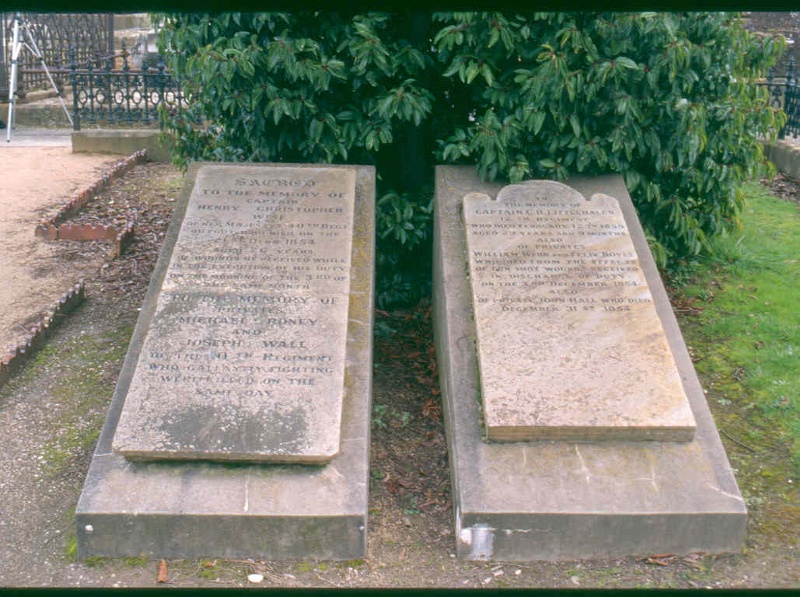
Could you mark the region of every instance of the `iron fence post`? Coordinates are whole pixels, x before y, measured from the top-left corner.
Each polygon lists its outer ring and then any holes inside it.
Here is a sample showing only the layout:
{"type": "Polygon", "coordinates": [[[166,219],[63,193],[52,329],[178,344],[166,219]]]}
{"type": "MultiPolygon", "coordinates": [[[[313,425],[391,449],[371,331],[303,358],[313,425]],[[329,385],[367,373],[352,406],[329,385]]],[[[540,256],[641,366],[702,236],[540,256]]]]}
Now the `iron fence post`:
{"type": "Polygon", "coordinates": [[[123,73],[122,77],[124,84],[125,116],[120,118],[128,123],[133,122],[131,108],[130,69],[128,62],[128,53],[124,39],[122,42],[122,54],[123,62],[122,69],[123,73]]]}
{"type": "Polygon", "coordinates": [[[787,120],[786,125],[782,128],[780,138],[784,138],[787,133],[795,135],[800,131],[800,114],[798,114],[798,90],[797,81],[795,75],[795,64],[794,57],[790,57],[787,67],[785,82],[784,105],[784,110],[787,116],[787,120]]]}
{"type": "Polygon", "coordinates": [[[148,89],[149,73],[150,70],[149,63],[144,65],[141,76],[143,91],[142,100],[143,98],[144,116],[144,121],[147,125],[150,121],[150,101],[148,89]]]}
{"type": "Polygon", "coordinates": [[[78,90],[77,65],[75,61],[75,52],[73,47],[69,47],[70,65],[70,84],[72,88],[73,100],[73,130],[80,131],[80,120],[78,104],[78,90]]]}
{"type": "Polygon", "coordinates": [[[107,93],[106,99],[109,121],[114,123],[114,118],[115,116],[113,108],[113,101],[111,79],[111,73],[113,66],[114,55],[106,56],[105,65],[105,81],[107,85],[106,89],[107,93]]]}
{"type": "MultiPolygon", "coordinates": [[[[167,109],[165,90],[166,86],[165,65],[162,59],[160,57],[157,66],[158,72],[157,76],[158,96],[161,110],[167,109]]],[[[159,117],[159,128],[163,129],[162,119],[159,117]]]]}
{"type": "MultiPolygon", "coordinates": [[[[92,123],[95,113],[95,103],[94,82],[93,63],[90,59],[87,63],[87,78],[89,90],[88,94],[89,104],[89,119],[92,123]]],[[[72,93],[75,93],[74,89],[72,93]]]]}
{"type": "Polygon", "coordinates": [[[108,13],[107,18],[107,54],[114,54],[114,13],[108,13]]]}

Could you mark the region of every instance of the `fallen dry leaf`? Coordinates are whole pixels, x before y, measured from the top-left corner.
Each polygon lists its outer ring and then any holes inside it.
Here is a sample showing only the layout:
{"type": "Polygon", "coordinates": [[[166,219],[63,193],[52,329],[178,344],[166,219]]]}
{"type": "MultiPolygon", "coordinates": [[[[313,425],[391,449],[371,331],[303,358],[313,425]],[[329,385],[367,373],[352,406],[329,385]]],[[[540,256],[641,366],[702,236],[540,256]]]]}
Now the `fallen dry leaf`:
{"type": "Polygon", "coordinates": [[[649,556],[640,560],[648,564],[664,566],[669,566],[673,562],[674,558],[674,554],[657,554],[655,555],[649,556]]]}
{"type": "Polygon", "coordinates": [[[166,561],[164,559],[160,559],[158,566],[157,579],[157,583],[162,584],[168,582],[168,570],[166,561]]]}

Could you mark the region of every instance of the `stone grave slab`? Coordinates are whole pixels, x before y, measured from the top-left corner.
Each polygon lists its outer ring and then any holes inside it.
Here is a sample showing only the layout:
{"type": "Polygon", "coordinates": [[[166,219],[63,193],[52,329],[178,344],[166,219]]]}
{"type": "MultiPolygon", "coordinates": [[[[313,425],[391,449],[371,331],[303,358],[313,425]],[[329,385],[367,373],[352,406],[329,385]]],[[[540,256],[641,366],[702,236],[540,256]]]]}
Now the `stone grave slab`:
{"type": "Polygon", "coordinates": [[[200,170],[193,188],[119,422],[112,447],[129,459],[189,459],[287,462],[323,462],[338,453],[343,392],[355,190],[355,170],[315,168],[295,169],[240,166],[200,170]]]}
{"type": "Polygon", "coordinates": [[[723,553],[740,551],[745,535],[747,512],[666,294],[621,176],[610,176],[567,180],[567,185],[588,199],[599,193],[617,199],[696,424],[692,441],[636,441],[618,438],[579,440],[572,438],[507,442],[487,441],[483,413],[476,328],[463,209],[464,197],[474,192],[496,197],[504,185],[480,182],[473,167],[437,167],[434,231],[434,327],[448,443],[456,525],[457,556],[464,559],[510,561],[553,560],[694,552],[723,553]]]}
{"type": "Polygon", "coordinates": [[[551,181],[530,181],[504,187],[496,197],[475,193],[465,195],[463,209],[477,341],[485,429],[489,440],[567,439],[582,440],[614,439],[691,441],[695,430],[694,418],[617,199],[598,193],[587,199],[565,184],[551,181]]]}
{"type": "MultiPolygon", "coordinates": [[[[227,557],[351,559],[365,556],[366,540],[372,353],[375,173],[372,167],[277,164],[197,164],[191,166],[145,300],[76,511],[78,557],[96,556],[227,557]],[[282,380],[295,372],[322,385],[335,376],[328,371],[338,339],[344,339],[338,358],[343,372],[339,415],[325,416],[338,439],[316,443],[323,448],[308,459],[297,434],[274,438],[250,425],[234,416],[216,419],[218,425],[227,425],[225,462],[191,458],[129,459],[114,449],[127,397],[138,379],[150,384],[137,370],[141,362],[167,376],[173,363],[182,369],[177,373],[198,376],[185,384],[225,410],[237,407],[269,409],[243,392],[259,386],[248,377],[274,376],[282,380]],[[301,235],[280,219],[280,235],[268,234],[260,217],[254,226],[240,211],[232,218],[222,210],[213,210],[224,224],[190,224],[196,234],[186,234],[185,221],[212,222],[190,205],[199,189],[242,190],[238,181],[282,179],[294,178],[348,185],[352,196],[350,213],[329,213],[312,236],[301,235]],[[227,272],[250,271],[242,246],[252,249],[255,236],[290,255],[288,260],[266,259],[288,268],[286,287],[280,287],[280,270],[261,270],[256,277],[224,276],[227,272]],[[327,234],[344,246],[341,230],[353,231],[346,256],[330,246],[323,258],[346,261],[302,261],[318,255],[299,241],[327,234]],[[161,344],[150,344],[151,331],[169,327],[177,316],[182,332],[173,334],[178,346],[176,354],[160,356],[161,344]],[[264,443],[280,462],[256,461],[251,455],[266,452],[260,444],[231,442],[231,431],[264,443]],[[346,316],[343,336],[328,314],[342,305],[346,316]],[[252,362],[245,359],[229,361],[234,353],[259,350],[252,362]],[[224,267],[206,267],[209,255],[228,265],[224,267]],[[346,290],[338,278],[342,270],[326,268],[344,268],[349,281],[346,290]],[[317,324],[288,323],[315,317],[317,324]],[[214,359],[210,355],[228,351],[228,359],[214,359]],[[228,250],[207,250],[206,241],[228,250]],[[247,224],[231,233],[237,220],[247,224]],[[179,360],[176,355],[205,355],[179,360]],[[181,245],[181,234],[193,244],[181,245]],[[307,280],[308,275],[330,277],[307,280]],[[223,399],[236,398],[226,407],[223,399]],[[301,333],[304,325],[314,333],[301,333]],[[225,375],[236,380],[226,384],[225,375]]],[[[184,418],[206,437],[204,449],[214,450],[222,436],[184,418]]],[[[251,210],[249,214],[276,218],[288,215],[278,203],[272,211],[251,210]]],[[[318,394],[306,394],[309,404],[317,404],[318,394]]],[[[284,429],[297,431],[289,416],[284,429]]],[[[298,188],[282,187],[286,198],[298,188]]],[[[189,443],[187,432],[175,444],[189,443]]],[[[312,211],[304,225],[316,223],[312,211]]]]}

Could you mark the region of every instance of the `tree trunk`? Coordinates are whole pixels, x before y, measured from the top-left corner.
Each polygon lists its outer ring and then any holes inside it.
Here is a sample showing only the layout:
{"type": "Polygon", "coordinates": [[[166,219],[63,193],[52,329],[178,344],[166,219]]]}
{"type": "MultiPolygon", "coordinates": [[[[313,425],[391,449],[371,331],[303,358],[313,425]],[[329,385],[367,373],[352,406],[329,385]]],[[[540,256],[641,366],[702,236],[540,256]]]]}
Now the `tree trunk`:
{"type": "MultiPolygon", "coordinates": [[[[394,143],[379,156],[379,168],[388,187],[402,193],[419,191],[421,187],[432,184],[434,171],[433,152],[433,136],[429,122],[424,122],[418,127],[410,123],[394,129],[394,143]]],[[[417,12],[398,15],[398,38],[407,40],[413,46],[425,54],[429,54],[432,42],[430,38],[431,18],[430,13],[417,12]]],[[[419,82],[421,88],[430,89],[427,72],[419,82]]]]}

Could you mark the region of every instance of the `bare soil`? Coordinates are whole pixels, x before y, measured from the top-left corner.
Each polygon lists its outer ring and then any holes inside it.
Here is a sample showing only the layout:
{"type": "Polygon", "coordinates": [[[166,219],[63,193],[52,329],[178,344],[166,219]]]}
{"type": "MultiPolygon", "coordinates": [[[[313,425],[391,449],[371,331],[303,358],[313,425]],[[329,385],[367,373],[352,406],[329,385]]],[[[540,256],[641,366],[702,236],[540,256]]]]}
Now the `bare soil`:
{"type": "Polygon", "coordinates": [[[82,278],[92,275],[103,262],[102,257],[81,258],[66,246],[56,247],[56,242],[46,242],[34,237],[35,226],[42,218],[52,214],[78,189],[96,180],[103,170],[119,159],[106,155],[72,154],[69,147],[32,148],[20,147],[3,147],[2,152],[2,167],[0,171],[0,244],[2,251],[0,268],[0,354],[11,344],[16,344],[25,338],[33,321],[82,278]]]}
{"type": "MultiPolygon", "coordinates": [[[[148,281],[182,177],[169,166],[149,164],[137,167],[111,187],[83,217],[99,221],[120,217],[120,209],[136,214],[137,237],[128,253],[118,260],[104,262],[87,280],[87,302],[56,331],[47,348],[0,392],[0,500],[0,586],[157,586],[160,567],[168,586],[183,587],[525,587],[760,588],[800,586],[800,567],[797,555],[800,526],[796,491],[769,490],[752,508],[744,553],[725,556],[654,554],[645,557],[575,562],[491,563],[465,562],[455,559],[450,482],[429,304],[423,303],[411,309],[376,313],[368,554],[366,558],[349,562],[228,560],[171,560],[161,563],[146,558],[74,560],[73,513],[148,281]],[[258,584],[247,580],[251,573],[264,577],[258,584]]],[[[724,439],[729,456],[749,475],[765,464],[767,455],[754,454],[724,439]]],[[[82,244],[83,259],[91,259],[90,250],[106,255],[100,243],[82,244]]],[[[60,254],[60,243],[50,259],[66,267],[75,260],[60,254]]],[[[794,198],[800,196],[789,180],[784,190],[794,198]]]]}

